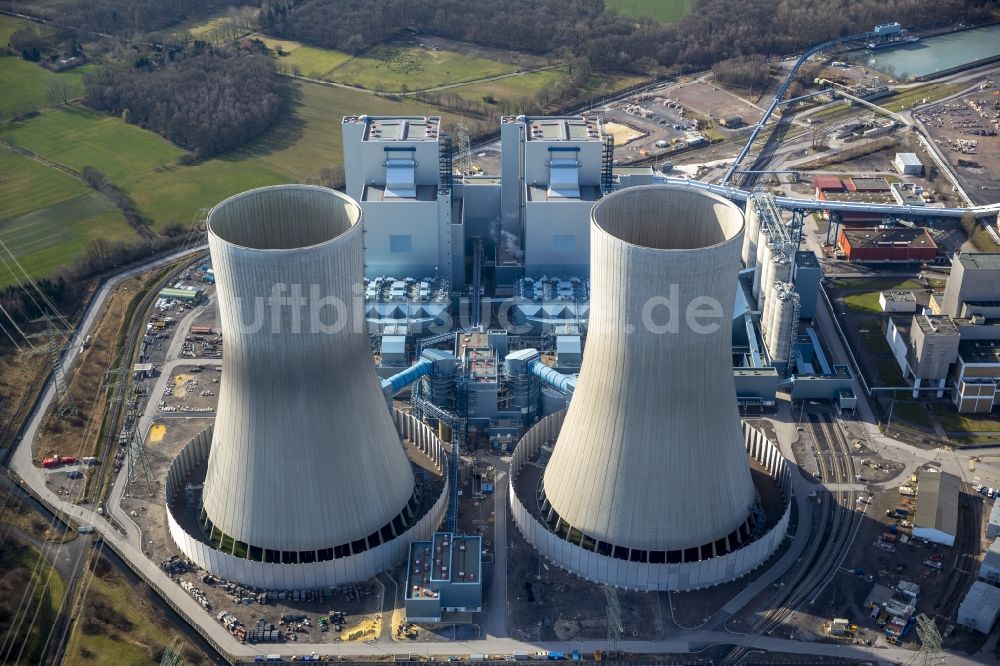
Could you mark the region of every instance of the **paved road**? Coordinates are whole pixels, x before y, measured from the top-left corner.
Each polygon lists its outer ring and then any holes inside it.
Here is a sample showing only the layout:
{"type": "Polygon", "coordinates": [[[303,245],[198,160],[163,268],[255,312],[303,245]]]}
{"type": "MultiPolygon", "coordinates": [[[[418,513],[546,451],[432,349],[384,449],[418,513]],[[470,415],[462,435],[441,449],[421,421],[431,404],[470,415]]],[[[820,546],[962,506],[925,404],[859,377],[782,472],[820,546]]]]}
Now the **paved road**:
{"type": "Polygon", "coordinates": [[[485,616],[482,620],[482,629],[486,637],[495,637],[502,638],[507,636],[507,563],[509,555],[509,545],[507,533],[508,523],[507,519],[509,462],[498,461],[495,465],[494,494],[494,555],[493,572],[485,616]]]}

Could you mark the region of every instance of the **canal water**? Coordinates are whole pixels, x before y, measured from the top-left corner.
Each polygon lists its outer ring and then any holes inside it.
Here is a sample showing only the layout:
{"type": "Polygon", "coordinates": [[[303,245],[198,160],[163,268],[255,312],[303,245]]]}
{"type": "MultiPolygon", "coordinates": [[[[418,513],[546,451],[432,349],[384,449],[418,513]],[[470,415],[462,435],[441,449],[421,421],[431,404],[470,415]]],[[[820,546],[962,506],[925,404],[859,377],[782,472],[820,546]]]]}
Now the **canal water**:
{"type": "Polygon", "coordinates": [[[910,79],[925,76],[977,61],[1000,56],[1000,23],[988,26],[925,38],[916,43],[874,51],[867,50],[860,52],[860,59],[870,67],[892,76],[898,80],[910,79]]]}

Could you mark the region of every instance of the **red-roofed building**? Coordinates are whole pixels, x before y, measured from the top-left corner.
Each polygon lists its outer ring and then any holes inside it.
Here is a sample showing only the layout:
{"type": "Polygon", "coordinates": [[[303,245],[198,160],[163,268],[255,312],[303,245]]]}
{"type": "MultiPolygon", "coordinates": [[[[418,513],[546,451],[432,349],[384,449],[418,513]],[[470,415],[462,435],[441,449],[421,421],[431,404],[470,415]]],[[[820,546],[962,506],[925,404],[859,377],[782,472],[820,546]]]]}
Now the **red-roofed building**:
{"type": "Polygon", "coordinates": [[[833,176],[816,176],[813,181],[816,197],[821,199],[821,194],[825,192],[841,192],[845,191],[845,186],[843,182],[839,177],[833,176]]]}
{"type": "Polygon", "coordinates": [[[938,249],[936,244],[925,228],[894,228],[880,229],[876,228],[846,229],[841,228],[836,243],[850,262],[930,262],[936,258],[938,249]]]}

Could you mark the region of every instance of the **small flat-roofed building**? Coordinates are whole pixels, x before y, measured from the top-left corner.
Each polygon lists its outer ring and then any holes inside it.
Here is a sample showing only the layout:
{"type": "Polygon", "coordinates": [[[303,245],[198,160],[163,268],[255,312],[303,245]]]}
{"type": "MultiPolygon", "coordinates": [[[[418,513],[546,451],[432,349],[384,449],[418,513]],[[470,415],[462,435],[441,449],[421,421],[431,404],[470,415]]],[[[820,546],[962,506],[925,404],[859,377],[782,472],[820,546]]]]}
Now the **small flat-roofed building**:
{"type": "Polygon", "coordinates": [[[1000,589],[981,581],[975,581],[960,606],[958,612],[958,623],[967,630],[974,630],[987,635],[992,629],[1000,613],[1000,589]]]}
{"type": "Polygon", "coordinates": [[[176,288],[165,288],[160,290],[158,297],[162,299],[173,300],[179,301],[185,303],[195,303],[199,301],[202,295],[202,290],[195,288],[190,289],[176,288]]]}
{"type": "Polygon", "coordinates": [[[824,175],[822,176],[816,176],[813,180],[813,184],[817,198],[821,193],[832,192],[842,192],[846,191],[845,185],[839,177],[835,176],[824,175]]]}
{"type": "Polygon", "coordinates": [[[993,505],[988,522],[986,534],[987,538],[995,538],[1000,537],[1000,501],[996,501],[993,505]]]}
{"type": "Polygon", "coordinates": [[[449,532],[435,532],[431,541],[413,541],[410,546],[404,602],[407,622],[440,622],[444,612],[479,612],[482,606],[482,541],[480,536],[455,535],[449,532]]]}
{"type": "Polygon", "coordinates": [[[962,341],[959,345],[953,395],[953,399],[959,412],[964,413],[990,413],[1000,398],[1000,340],[979,340],[971,339],[962,341]]]}
{"type": "Polygon", "coordinates": [[[897,172],[906,175],[921,175],[923,172],[923,165],[917,155],[911,152],[904,153],[896,153],[895,157],[892,163],[897,172]]]}
{"type": "Polygon", "coordinates": [[[986,316],[994,316],[989,308],[1000,303],[1000,253],[962,253],[955,256],[945,289],[942,307],[943,313],[956,318],[968,318],[975,314],[982,314],[986,316]],[[982,308],[976,305],[982,303],[982,308]]]}
{"type": "Polygon", "coordinates": [[[844,182],[847,191],[854,192],[868,192],[872,193],[876,192],[889,193],[890,189],[890,185],[884,177],[854,177],[845,179],[844,182]]]}
{"type": "Polygon", "coordinates": [[[892,313],[912,313],[916,311],[917,305],[916,299],[912,291],[908,290],[884,290],[880,292],[879,303],[883,312],[892,313]]]}
{"type": "Polygon", "coordinates": [[[979,578],[992,584],[1000,583],[1000,538],[996,538],[989,548],[980,567],[979,578]]]}
{"type": "Polygon", "coordinates": [[[841,229],[838,238],[838,245],[849,261],[862,263],[869,262],[924,262],[933,261],[937,255],[938,247],[925,228],[881,228],[841,229]]]}
{"type": "Polygon", "coordinates": [[[927,203],[923,197],[924,189],[920,186],[913,183],[891,183],[891,195],[897,204],[916,207],[924,207],[927,203]]]}
{"type": "Polygon", "coordinates": [[[918,477],[918,486],[916,500],[916,508],[913,519],[913,537],[947,546],[953,546],[957,532],[959,494],[960,490],[960,478],[949,473],[921,471],[918,477]]]}

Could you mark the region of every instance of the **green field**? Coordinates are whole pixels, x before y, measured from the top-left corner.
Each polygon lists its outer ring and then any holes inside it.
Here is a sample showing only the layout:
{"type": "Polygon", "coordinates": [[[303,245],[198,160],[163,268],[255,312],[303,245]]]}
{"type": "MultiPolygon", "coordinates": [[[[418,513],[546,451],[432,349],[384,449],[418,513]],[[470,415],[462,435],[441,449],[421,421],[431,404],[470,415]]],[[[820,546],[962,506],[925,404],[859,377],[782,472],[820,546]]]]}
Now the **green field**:
{"type": "Polygon", "coordinates": [[[931,428],[933,424],[927,410],[922,403],[915,402],[895,401],[893,409],[893,421],[899,418],[912,424],[926,428],[931,428]]]}
{"type": "MultiPolygon", "coordinates": [[[[252,187],[317,178],[321,169],[342,164],[342,139],[339,121],[342,116],[363,113],[378,115],[442,115],[434,108],[411,100],[397,101],[365,93],[305,82],[295,82],[297,97],[293,113],[244,149],[192,166],[176,166],[176,158],[185,151],[154,133],[77,105],[45,112],[40,115],[8,126],[5,132],[19,146],[77,170],[89,165],[98,169],[134,200],[141,213],[151,221],[151,227],[158,231],[173,223],[188,225],[200,208],[210,207],[226,197],[252,187]]],[[[444,114],[446,125],[458,119],[444,114]]],[[[77,248],[66,247],[70,255],[77,248]]]]}
{"type": "Polygon", "coordinates": [[[270,48],[276,51],[281,50],[282,55],[277,56],[277,63],[292,68],[295,73],[306,77],[322,79],[332,70],[352,58],[348,53],[304,45],[295,41],[278,39],[264,35],[257,36],[270,48]]]}
{"type": "Polygon", "coordinates": [[[1000,432],[1000,417],[989,415],[959,414],[953,405],[935,404],[933,410],[945,431],[954,432],[982,433],[989,432],[1000,432]]]}
{"type": "Polygon", "coordinates": [[[321,169],[343,164],[340,120],[343,116],[367,113],[371,115],[441,115],[444,125],[449,126],[459,121],[458,117],[442,112],[434,107],[408,99],[399,101],[366,93],[306,82],[296,82],[297,99],[294,113],[247,147],[235,152],[219,161],[258,165],[297,181],[316,178],[321,169]]]}
{"type": "Polygon", "coordinates": [[[411,91],[467,81],[472,81],[516,71],[516,66],[491,60],[469,57],[453,52],[414,47],[376,46],[362,55],[348,60],[325,74],[323,78],[372,90],[379,88],[389,91],[401,91],[405,85],[411,91]]]}
{"type": "MultiPolygon", "coordinates": [[[[0,237],[32,276],[46,275],[71,262],[85,250],[90,241],[99,237],[115,241],[138,237],[126,223],[120,212],[105,198],[71,176],[3,148],[0,155],[0,237]]],[[[0,276],[0,287],[11,284],[15,278],[4,271],[0,276]]]]}
{"type": "MultiPolygon", "coordinates": [[[[456,94],[471,101],[482,102],[484,97],[491,96],[498,101],[512,102],[525,98],[534,98],[540,90],[547,86],[557,83],[567,73],[564,67],[529,73],[488,82],[471,84],[450,88],[443,92],[456,94]]],[[[592,76],[582,92],[589,95],[601,95],[610,93],[642,82],[644,77],[600,74],[592,76]]]]}
{"type": "MultiPolygon", "coordinates": [[[[64,664],[159,664],[158,656],[176,635],[169,629],[169,620],[162,610],[148,601],[141,588],[133,588],[122,576],[102,560],[97,563],[98,573],[94,575],[80,616],[75,622],[66,647],[64,664]]],[[[187,664],[211,663],[200,650],[186,641],[182,651],[187,664]]]]}
{"type": "Polygon", "coordinates": [[[16,30],[33,25],[37,30],[46,35],[51,32],[49,28],[34,22],[3,15],[0,15],[0,48],[6,48],[8,44],[10,37],[16,30]]]}
{"type": "Polygon", "coordinates": [[[665,23],[675,22],[687,14],[690,8],[688,0],[607,0],[604,5],[610,11],[626,16],[649,18],[665,23]]]}
{"type": "Polygon", "coordinates": [[[0,97],[0,114],[6,116],[23,113],[48,107],[50,103],[47,92],[47,87],[50,80],[66,81],[69,98],[79,97],[82,93],[82,75],[92,67],[88,65],[60,73],[53,73],[37,64],[10,56],[0,56],[0,79],[3,83],[3,93],[0,97]]]}
{"type": "Polygon", "coordinates": [[[7,655],[15,663],[39,663],[46,645],[50,628],[55,620],[66,590],[65,582],[36,548],[21,541],[15,541],[11,538],[4,542],[5,549],[0,549],[0,564],[4,565],[0,571],[0,588],[4,593],[1,607],[7,617],[13,617],[28,586],[34,586],[32,599],[25,601],[26,607],[19,610],[27,613],[28,621],[32,620],[26,642],[13,644],[13,652],[7,655]]]}

